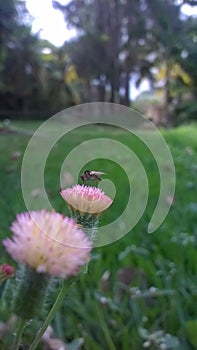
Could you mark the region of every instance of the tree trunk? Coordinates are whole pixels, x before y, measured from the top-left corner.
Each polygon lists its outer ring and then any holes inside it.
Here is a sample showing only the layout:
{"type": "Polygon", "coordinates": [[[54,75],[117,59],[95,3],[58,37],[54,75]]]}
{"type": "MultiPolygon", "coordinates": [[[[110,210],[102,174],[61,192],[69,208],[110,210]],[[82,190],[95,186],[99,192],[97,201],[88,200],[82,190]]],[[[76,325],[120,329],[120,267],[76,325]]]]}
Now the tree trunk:
{"type": "Polygon", "coordinates": [[[126,78],[125,85],[125,106],[130,106],[130,95],[129,97],[130,93],[130,83],[129,85],[130,81],[130,75],[127,71],[126,75],[125,80],[126,78]]]}
{"type": "Polygon", "coordinates": [[[112,62],[111,67],[110,73],[110,77],[111,93],[110,102],[114,103],[115,101],[115,71],[114,62],[112,62]]]}
{"type": "Polygon", "coordinates": [[[166,79],[164,89],[164,112],[165,118],[164,123],[166,127],[168,127],[172,126],[173,123],[172,119],[172,115],[170,109],[170,104],[171,100],[170,93],[170,64],[168,59],[166,62],[166,79]]]}
{"type": "Polygon", "coordinates": [[[98,95],[98,98],[100,102],[105,102],[105,98],[106,92],[105,88],[106,84],[106,78],[104,76],[100,76],[102,77],[99,77],[98,95]]]}
{"type": "Polygon", "coordinates": [[[119,75],[118,70],[116,66],[115,62],[113,62],[111,70],[110,82],[111,86],[111,95],[110,102],[115,103],[119,103],[119,97],[117,101],[117,96],[119,96],[119,86],[120,88],[119,79],[119,75]]]}

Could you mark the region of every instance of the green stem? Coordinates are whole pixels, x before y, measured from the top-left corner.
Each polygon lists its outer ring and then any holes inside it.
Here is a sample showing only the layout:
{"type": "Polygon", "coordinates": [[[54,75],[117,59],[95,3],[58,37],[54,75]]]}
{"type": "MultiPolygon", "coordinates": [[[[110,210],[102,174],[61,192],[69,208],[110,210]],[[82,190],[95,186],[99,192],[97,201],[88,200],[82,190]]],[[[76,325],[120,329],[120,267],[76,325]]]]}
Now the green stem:
{"type": "Polygon", "coordinates": [[[97,314],[99,321],[100,326],[103,331],[107,344],[108,345],[110,350],[116,350],[116,348],[111,337],[108,327],[107,327],[100,309],[98,307],[97,310],[97,314]]]}
{"type": "Polygon", "coordinates": [[[21,318],[26,320],[35,319],[42,310],[48,287],[49,281],[49,276],[46,274],[38,273],[33,269],[27,266],[20,266],[16,279],[17,281],[13,301],[13,312],[21,318]]]}
{"type": "Polygon", "coordinates": [[[65,281],[62,285],[62,286],[56,300],[49,313],[42,326],[39,330],[37,334],[29,348],[29,350],[35,350],[40,341],[42,337],[42,336],[53,319],[55,314],[62,303],[66,293],[67,289],[67,284],[65,281]]]}
{"type": "Polygon", "coordinates": [[[18,350],[20,345],[23,332],[24,328],[26,324],[26,320],[20,318],[19,321],[17,331],[14,339],[14,343],[13,348],[14,350],[18,350]]]}

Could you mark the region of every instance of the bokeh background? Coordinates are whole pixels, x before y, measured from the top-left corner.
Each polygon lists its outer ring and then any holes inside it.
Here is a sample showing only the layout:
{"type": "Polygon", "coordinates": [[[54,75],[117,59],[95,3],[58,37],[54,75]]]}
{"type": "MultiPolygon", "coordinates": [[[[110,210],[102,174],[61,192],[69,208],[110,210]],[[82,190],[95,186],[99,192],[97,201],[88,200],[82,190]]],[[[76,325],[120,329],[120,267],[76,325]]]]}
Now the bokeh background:
{"type": "MultiPolygon", "coordinates": [[[[111,138],[124,144],[134,152],[145,169],[149,186],[148,204],[140,221],[125,237],[111,245],[94,249],[87,274],[80,277],[72,286],[52,324],[52,329],[37,349],[60,350],[60,345],[70,350],[138,350],[142,349],[161,350],[197,350],[197,317],[195,308],[196,296],[197,255],[196,250],[197,237],[196,224],[197,204],[196,200],[197,142],[196,118],[197,114],[197,50],[196,46],[197,38],[197,4],[195,0],[106,0],[34,1],[7,0],[0,3],[0,238],[10,236],[10,225],[18,212],[27,211],[21,189],[21,168],[23,156],[29,141],[35,130],[47,119],[63,109],[87,102],[113,102],[134,108],[143,113],[159,128],[169,147],[174,160],[176,172],[176,188],[175,197],[170,195],[165,198],[167,205],[172,204],[171,210],[162,225],[152,235],[146,232],[160,192],[160,178],[156,161],[147,146],[135,136],[124,130],[101,124],[77,128],[61,138],[51,150],[45,165],[45,190],[52,205],[56,210],[69,215],[67,208],[59,195],[61,167],[68,153],[83,142],[97,138],[111,138]]],[[[114,205],[103,216],[101,222],[106,224],[116,219],[127,205],[130,188],[127,174],[120,165],[104,157],[87,162],[81,170],[90,169],[106,172],[105,178],[113,182],[116,189],[114,205]]],[[[9,303],[12,297],[10,293],[6,308],[4,303],[0,303],[0,350],[10,349],[13,324],[10,319],[9,303]]],[[[39,320],[31,322],[26,329],[23,340],[25,350],[31,341],[33,333],[42,322],[44,315],[39,320]]],[[[68,187],[74,184],[72,170],[68,166],[62,175],[62,186],[68,187]]],[[[43,195],[43,188],[34,188],[29,195],[35,205],[43,195]]],[[[0,246],[0,263],[15,264],[0,246]]],[[[168,163],[162,170],[169,176],[168,163]]],[[[134,168],[133,175],[139,177],[134,168]]]]}

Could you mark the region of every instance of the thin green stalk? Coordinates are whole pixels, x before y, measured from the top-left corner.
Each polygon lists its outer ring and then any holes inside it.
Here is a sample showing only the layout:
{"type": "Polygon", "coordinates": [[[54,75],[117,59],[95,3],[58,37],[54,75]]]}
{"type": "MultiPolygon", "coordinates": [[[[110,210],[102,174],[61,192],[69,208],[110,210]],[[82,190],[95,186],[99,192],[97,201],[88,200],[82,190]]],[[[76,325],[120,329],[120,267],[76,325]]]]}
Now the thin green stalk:
{"type": "Polygon", "coordinates": [[[57,312],[54,318],[55,330],[55,332],[58,338],[63,339],[64,337],[64,333],[62,325],[62,318],[60,312],[57,312]]]}
{"type": "Polygon", "coordinates": [[[97,315],[99,319],[100,322],[100,326],[103,331],[107,344],[108,345],[110,350],[116,350],[116,348],[114,344],[110,334],[109,331],[109,330],[99,308],[97,308],[97,315]]]}
{"type": "Polygon", "coordinates": [[[65,282],[62,285],[62,286],[56,300],[49,313],[42,326],[39,330],[37,334],[29,348],[29,350],[35,350],[41,339],[49,324],[50,324],[54,317],[58,309],[61,305],[64,299],[67,289],[68,285],[65,280],[65,282]]]}
{"type": "Polygon", "coordinates": [[[13,348],[14,350],[18,350],[20,345],[23,332],[24,328],[26,324],[26,320],[25,320],[21,318],[19,320],[18,326],[14,340],[13,348]]]}

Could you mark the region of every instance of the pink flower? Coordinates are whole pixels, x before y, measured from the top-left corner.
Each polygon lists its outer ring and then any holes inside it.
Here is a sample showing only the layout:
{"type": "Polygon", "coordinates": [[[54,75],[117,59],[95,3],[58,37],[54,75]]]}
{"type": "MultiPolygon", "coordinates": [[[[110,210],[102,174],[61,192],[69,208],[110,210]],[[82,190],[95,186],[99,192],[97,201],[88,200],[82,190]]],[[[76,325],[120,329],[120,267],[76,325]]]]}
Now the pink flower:
{"type": "Polygon", "coordinates": [[[17,215],[17,219],[13,223],[11,227],[13,234],[12,239],[6,238],[3,242],[4,247],[14,260],[26,264],[37,271],[39,273],[46,273],[50,275],[65,278],[69,275],[77,275],[80,266],[86,264],[89,260],[89,253],[92,248],[92,244],[82,230],[73,220],[66,217],[53,211],[49,212],[45,210],[29,212],[17,215]]]}
{"type": "Polygon", "coordinates": [[[112,199],[106,195],[105,194],[101,189],[89,186],[81,185],[76,185],[71,188],[66,189],[61,191],[60,193],[63,198],[73,210],[76,210],[82,213],[99,214],[106,210],[112,203],[112,199]]]}
{"type": "Polygon", "coordinates": [[[0,266],[0,279],[13,277],[14,273],[14,269],[15,271],[14,267],[5,263],[1,265],[0,266]]]}

